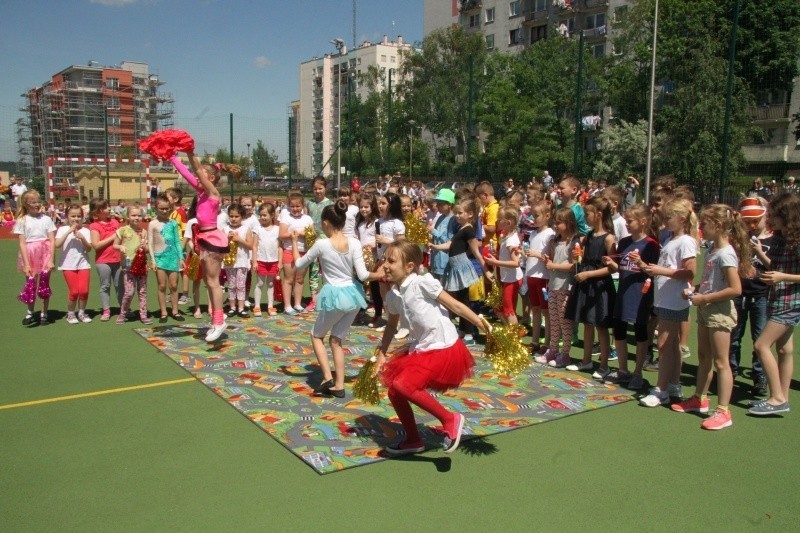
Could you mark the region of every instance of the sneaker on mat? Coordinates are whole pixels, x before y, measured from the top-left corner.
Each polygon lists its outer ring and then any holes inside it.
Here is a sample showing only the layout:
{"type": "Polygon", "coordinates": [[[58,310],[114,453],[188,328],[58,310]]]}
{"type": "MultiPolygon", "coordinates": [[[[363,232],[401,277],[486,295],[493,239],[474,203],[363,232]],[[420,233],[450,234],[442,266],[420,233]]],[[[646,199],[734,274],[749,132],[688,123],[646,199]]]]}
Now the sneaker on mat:
{"type": "Polygon", "coordinates": [[[306,309],[301,306],[303,305],[296,305],[298,306],[294,306],[294,310],[298,313],[302,313],[305,312],[306,309]]]}
{"type": "Polygon", "coordinates": [[[423,452],[425,447],[423,442],[411,442],[413,443],[403,442],[399,444],[389,445],[383,448],[388,455],[394,456],[398,456],[423,452]]]}
{"type": "Polygon", "coordinates": [[[724,410],[718,408],[714,411],[713,415],[705,419],[701,424],[701,429],[712,430],[720,430],[729,427],[733,424],[730,411],[727,409],[724,410]]]}
{"type": "Polygon", "coordinates": [[[599,368],[592,374],[592,378],[597,380],[604,381],[607,376],[610,375],[611,372],[609,368],[599,368]]]}
{"type": "Polygon", "coordinates": [[[298,312],[293,308],[291,307],[287,307],[284,313],[290,316],[294,316],[298,314],[298,312]]]}
{"type": "MultiPolygon", "coordinates": [[[[397,341],[403,339],[408,336],[410,332],[409,329],[405,328],[399,328],[394,337],[397,341]]],[[[465,337],[465,343],[466,341],[466,335],[465,337]]]]}
{"type": "Polygon", "coordinates": [[[262,312],[260,307],[254,307],[252,310],[253,316],[257,317],[261,317],[262,316],[262,312]]]}
{"type": "Polygon", "coordinates": [[[217,340],[222,334],[228,326],[226,322],[221,323],[223,324],[216,325],[211,327],[208,332],[205,338],[206,342],[213,342],[217,340]]]}
{"type": "Polygon", "coordinates": [[[455,415],[456,418],[451,426],[450,431],[445,428],[446,435],[444,441],[444,453],[452,453],[458,448],[461,438],[465,421],[465,416],[457,412],[455,415]]]}
{"type": "MultiPolygon", "coordinates": [[[[469,346],[473,346],[477,343],[472,335],[465,335],[463,339],[462,339],[465,345],[469,347],[469,346]]],[[[403,337],[398,338],[396,334],[395,339],[405,338],[408,334],[407,332],[403,337]]]]}
{"type": "Polygon", "coordinates": [[[759,403],[752,406],[748,411],[749,414],[757,416],[764,416],[775,415],[785,413],[790,411],[789,401],[777,405],[771,404],[766,401],[763,402],[759,403]]]}
{"type": "Polygon", "coordinates": [[[639,400],[640,405],[647,407],[657,407],[660,405],[668,405],[670,400],[669,395],[666,391],[661,391],[658,387],[654,387],[647,396],[644,397],[639,400]]]}
{"type": "Polygon", "coordinates": [[[643,387],[644,383],[643,382],[643,378],[641,374],[631,374],[630,379],[625,387],[630,390],[639,390],[643,387]]]}
{"type": "Polygon", "coordinates": [[[276,308],[272,307],[268,308],[268,315],[271,316],[277,316],[278,313],[276,308]]]}
{"type": "Polygon", "coordinates": [[[618,356],[617,351],[615,347],[611,347],[610,352],[608,359],[610,361],[614,361],[618,360],[618,356]]]}
{"type": "Polygon", "coordinates": [[[550,361],[554,360],[557,356],[556,352],[548,348],[543,354],[534,356],[534,361],[541,364],[549,364],[550,361]]]}
{"type": "Polygon", "coordinates": [[[708,413],[709,409],[709,404],[708,397],[702,400],[696,395],[692,395],[692,397],[684,401],[672,404],[671,407],[672,411],[687,413],[708,413]]]}
{"type": "Polygon", "coordinates": [[[568,353],[559,355],[554,359],[550,360],[547,364],[552,367],[557,368],[564,368],[570,365],[570,357],[568,353]]]}
{"type": "Polygon", "coordinates": [[[614,384],[622,384],[627,383],[631,380],[632,373],[619,370],[616,370],[611,372],[604,378],[604,382],[614,384]]]}
{"type": "Polygon", "coordinates": [[[312,300],[309,304],[309,305],[305,307],[304,311],[308,313],[313,312],[315,311],[316,307],[316,301],[312,300]]]}
{"type": "Polygon", "coordinates": [[[566,366],[566,370],[571,371],[589,371],[593,369],[593,363],[594,362],[590,361],[585,363],[582,362],[577,364],[571,364],[566,366]]]}

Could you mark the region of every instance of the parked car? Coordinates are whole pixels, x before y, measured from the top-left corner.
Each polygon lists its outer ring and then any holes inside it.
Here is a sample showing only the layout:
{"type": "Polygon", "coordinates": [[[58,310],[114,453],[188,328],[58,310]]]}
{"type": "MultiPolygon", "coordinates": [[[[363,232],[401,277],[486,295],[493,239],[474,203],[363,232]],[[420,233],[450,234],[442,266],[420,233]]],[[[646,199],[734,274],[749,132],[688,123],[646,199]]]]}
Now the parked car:
{"type": "Polygon", "coordinates": [[[425,183],[424,186],[426,191],[429,191],[435,193],[445,186],[445,182],[443,181],[430,181],[432,182],[425,183]]]}
{"type": "Polygon", "coordinates": [[[456,181],[458,182],[453,182],[451,186],[450,187],[453,192],[457,192],[460,188],[467,184],[469,182],[460,181],[456,181]]]}

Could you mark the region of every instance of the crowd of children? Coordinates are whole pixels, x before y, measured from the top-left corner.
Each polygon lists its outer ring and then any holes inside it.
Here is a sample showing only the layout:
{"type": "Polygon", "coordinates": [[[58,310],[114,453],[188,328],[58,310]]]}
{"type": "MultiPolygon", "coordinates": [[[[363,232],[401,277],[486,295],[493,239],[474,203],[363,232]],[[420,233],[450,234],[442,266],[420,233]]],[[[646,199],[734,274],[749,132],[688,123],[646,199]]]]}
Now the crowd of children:
{"type": "Polygon", "coordinates": [[[472,366],[461,347],[475,344],[484,325],[477,313],[490,313],[507,326],[522,323],[531,328],[531,357],[539,364],[591,373],[594,378],[636,390],[644,388],[643,369],[658,369],[657,381],[639,400],[643,406],[671,405],[673,411],[709,413],[708,390],[715,370],[717,374],[717,407],[701,427],[718,430],[733,424],[729,408],[735,375],[741,370],[741,344],[749,317],[753,344],[753,415],[788,412],[788,391],[792,373],[793,327],[800,322],[800,201],[795,193],[785,192],[772,199],[746,198],[738,210],[722,204],[707,205],[696,213],[692,191],[667,178],[658,181],[649,205],[631,202],[629,189],[603,186],[590,190],[569,174],[553,185],[554,197],[541,184],[509,190],[500,202],[489,182],[423,195],[366,186],[357,192],[341,187],[336,201],[329,199],[325,178],[316,177],[310,201],[297,190],[289,190],[284,207],[245,195],[223,209],[216,183],[222,173],[236,171],[221,165],[203,165],[189,153],[193,173],[177,160],[172,163],[198,194],[188,215],[181,209],[181,190],[172,188],[155,197],[155,218],[146,223],[142,208],[92,199],[87,220],[80,205],[64,209],[60,228],[43,212],[38,193],[29,190],[21,199],[19,212],[3,219],[20,237],[19,269],[26,275],[26,325],[47,324],[50,295],[47,274],[54,268],[56,253],[68,287],[67,323],[91,322],[87,307],[92,249],[99,282],[100,321],[110,320],[112,287],[120,307],[117,324],[128,320],[133,296],[138,296],[140,321],[149,324],[147,284],[148,268],[156,274],[160,322],[185,320],[179,306],[187,303],[191,280],[195,319],[201,317],[200,279],[205,279],[212,325],[205,339],[213,343],[226,328],[222,286],[228,285],[227,317],[276,316],[281,305],[285,315],[318,312],[310,338],[324,377],[315,393],[344,397],[343,341],[351,324],[359,318],[385,336],[379,352],[381,364],[391,338],[407,339],[411,352],[429,354],[443,350],[454,367],[432,370],[425,378],[402,356],[387,363],[383,376],[407,436],[388,453],[412,453],[421,447],[408,402],[415,403],[441,419],[451,445],[457,446],[463,419],[445,410],[423,389],[457,387],[472,366]],[[690,307],[697,309],[698,368],[695,394],[684,400],[679,379],[688,351],[690,307]],[[407,242],[410,217],[418,217],[427,229],[428,242],[407,242]],[[500,305],[488,310],[483,300],[495,283],[500,287],[500,305]],[[569,352],[582,324],[582,358],[573,363],[569,352]],[[628,345],[629,329],[636,349],[631,369],[628,345]],[[461,318],[451,331],[445,308],[461,318]],[[311,300],[303,306],[303,292],[308,274],[311,300]],[[333,357],[332,371],[323,341],[327,334],[333,357]],[[40,314],[35,313],[35,294],[43,300],[40,314]],[[429,320],[434,307],[443,319],[429,320]],[[700,260],[700,284],[693,286],[700,260]]]}

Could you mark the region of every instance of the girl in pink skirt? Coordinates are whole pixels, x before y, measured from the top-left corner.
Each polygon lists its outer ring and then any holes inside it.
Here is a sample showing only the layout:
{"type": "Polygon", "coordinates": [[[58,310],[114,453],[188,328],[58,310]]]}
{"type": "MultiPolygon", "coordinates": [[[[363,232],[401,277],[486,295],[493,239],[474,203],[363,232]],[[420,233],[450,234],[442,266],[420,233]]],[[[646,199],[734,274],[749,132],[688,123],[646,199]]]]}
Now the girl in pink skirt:
{"type": "Polygon", "coordinates": [[[51,218],[43,214],[39,192],[30,189],[21,196],[15,224],[12,231],[19,239],[18,270],[26,275],[26,283],[18,299],[27,305],[27,312],[21,324],[28,326],[35,325],[37,321],[34,309],[37,294],[42,301],[42,308],[38,323],[44,325],[49,323],[47,316],[51,291],[49,284],[49,273],[55,267],[53,254],[56,228],[51,218]]]}
{"type": "Polygon", "coordinates": [[[481,330],[485,327],[481,319],[466,306],[445,292],[441,284],[429,274],[417,275],[423,257],[418,245],[401,239],[387,245],[382,266],[386,279],[394,284],[387,294],[386,307],[389,312],[389,319],[377,352],[377,366],[382,372],[381,380],[388,390],[388,396],[403,426],[406,436],[405,441],[385,447],[385,452],[390,455],[402,455],[424,451],[424,443],[418,431],[411,404],[415,404],[440,420],[445,432],[444,451],[449,454],[458,447],[465,422],[464,414],[450,412],[429,393],[427,389],[443,392],[457,387],[472,374],[474,360],[450,319],[447,310],[465,318],[481,330]],[[414,340],[407,354],[396,356],[384,364],[388,347],[396,332],[401,313],[410,330],[409,338],[414,340]]]}

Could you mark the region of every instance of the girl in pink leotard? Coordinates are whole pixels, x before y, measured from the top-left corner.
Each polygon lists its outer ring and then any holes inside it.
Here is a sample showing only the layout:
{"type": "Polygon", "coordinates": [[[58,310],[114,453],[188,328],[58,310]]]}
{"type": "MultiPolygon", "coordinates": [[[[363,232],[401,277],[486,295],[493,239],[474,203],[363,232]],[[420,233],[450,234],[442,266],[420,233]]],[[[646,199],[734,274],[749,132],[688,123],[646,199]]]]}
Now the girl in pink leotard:
{"type": "Polygon", "coordinates": [[[196,228],[199,253],[203,266],[204,279],[209,292],[209,303],[212,325],[204,339],[208,342],[215,342],[227,327],[223,311],[223,296],[219,278],[221,268],[222,256],[229,251],[227,236],[217,228],[217,218],[220,208],[220,195],[216,187],[222,171],[236,178],[242,172],[239,166],[218,163],[214,165],[202,164],[192,152],[186,152],[192,168],[197,177],[190,172],[177,156],[169,158],[176,169],[197,192],[197,223],[196,228]]]}

